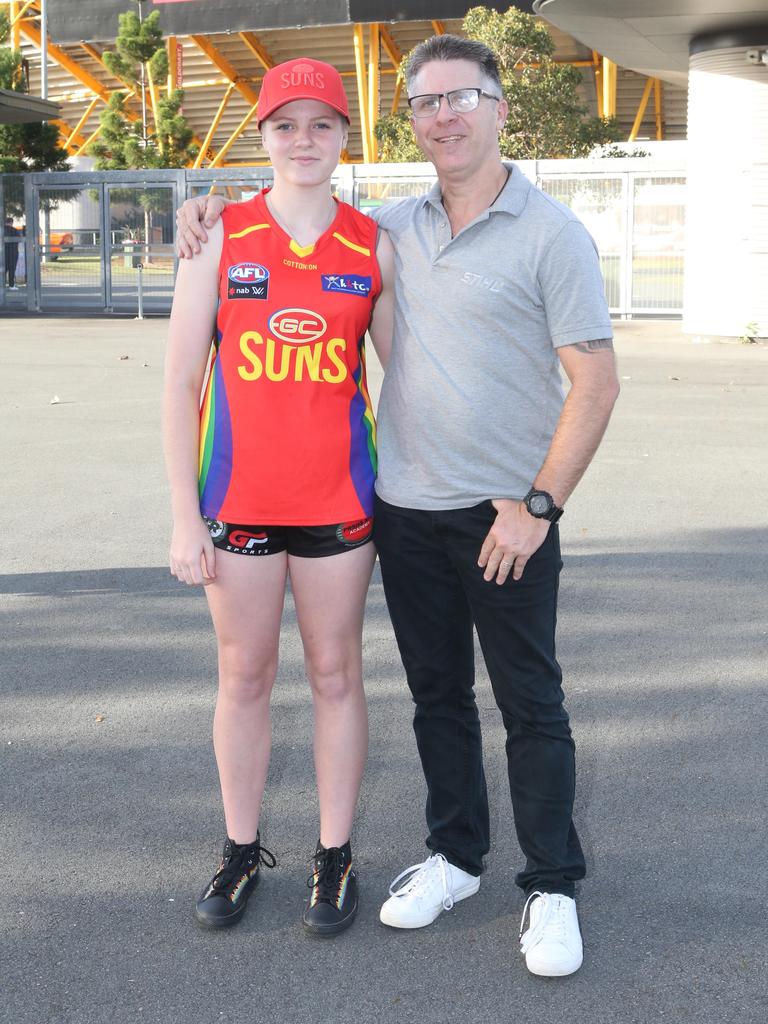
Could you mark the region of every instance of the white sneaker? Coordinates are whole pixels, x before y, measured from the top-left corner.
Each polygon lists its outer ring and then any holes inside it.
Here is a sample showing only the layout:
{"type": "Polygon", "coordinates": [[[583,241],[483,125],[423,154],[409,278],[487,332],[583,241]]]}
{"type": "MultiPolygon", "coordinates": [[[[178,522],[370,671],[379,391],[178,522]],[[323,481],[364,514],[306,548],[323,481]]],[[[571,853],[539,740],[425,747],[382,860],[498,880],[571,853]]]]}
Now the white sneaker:
{"type": "Polygon", "coordinates": [[[426,926],[436,919],[443,910],[449,910],[458,902],[478,892],[480,885],[480,877],[471,874],[449,863],[441,853],[431,855],[426,861],[408,868],[395,878],[389,889],[390,897],[383,905],[380,912],[380,920],[386,925],[397,928],[418,928],[426,926]]]}
{"type": "Polygon", "coordinates": [[[535,890],[528,898],[523,913],[520,930],[521,952],[525,955],[526,965],[531,974],[546,977],[557,977],[570,975],[581,967],[583,960],[583,951],[575,900],[562,894],[541,893],[535,890]],[[522,933],[527,913],[529,918],[529,929],[522,933]]]}

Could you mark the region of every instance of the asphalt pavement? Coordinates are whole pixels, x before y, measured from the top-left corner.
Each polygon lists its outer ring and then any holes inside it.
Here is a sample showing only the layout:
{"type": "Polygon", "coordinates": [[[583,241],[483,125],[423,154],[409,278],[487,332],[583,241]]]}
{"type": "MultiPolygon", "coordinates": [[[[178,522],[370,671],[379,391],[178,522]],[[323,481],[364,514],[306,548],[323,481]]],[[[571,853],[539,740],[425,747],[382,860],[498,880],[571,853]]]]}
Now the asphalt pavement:
{"type": "Polygon", "coordinates": [[[368,602],[363,654],[371,720],[371,749],[354,837],[362,904],[354,927],[333,941],[311,940],[299,927],[318,822],[310,748],[311,714],[293,608],[286,605],[279,676],[273,699],[274,746],[261,832],[279,867],[265,874],[240,927],[213,935],[197,930],[191,907],[221,852],[222,818],[210,738],[216,653],[203,595],[172,580],[166,567],[170,523],[159,437],[159,405],[166,320],[0,319],[0,414],[4,454],[0,595],[3,647],[0,669],[0,848],[4,885],[0,909],[0,1020],[5,1024],[216,1024],[221,1021],[456,1024],[489,1020],[519,1024],[647,1024],[658,1021],[704,1024],[764,1024],[767,1015],[768,789],[766,782],[768,586],[766,414],[768,410],[768,347],[695,343],[674,323],[618,323],[616,346],[623,390],[605,441],[561,521],[564,557],[557,641],[578,755],[577,821],[590,869],[579,894],[586,963],[573,978],[545,980],[528,976],[517,948],[522,898],[512,881],[521,861],[511,819],[501,724],[484,670],[478,680],[494,840],[479,893],[422,930],[398,933],[378,923],[378,908],[394,875],[424,857],[424,789],[410,723],[412,711],[376,571],[368,602]]]}

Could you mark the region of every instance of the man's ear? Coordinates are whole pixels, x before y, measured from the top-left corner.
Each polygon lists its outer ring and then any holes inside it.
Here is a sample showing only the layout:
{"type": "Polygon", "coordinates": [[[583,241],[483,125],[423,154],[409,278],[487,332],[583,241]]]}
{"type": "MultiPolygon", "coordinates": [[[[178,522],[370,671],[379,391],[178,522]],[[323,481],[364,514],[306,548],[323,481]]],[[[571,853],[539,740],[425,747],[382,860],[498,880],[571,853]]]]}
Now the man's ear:
{"type": "Polygon", "coordinates": [[[508,115],[509,109],[508,103],[505,99],[501,99],[498,103],[497,114],[497,127],[500,131],[505,123],[508,115]]]}

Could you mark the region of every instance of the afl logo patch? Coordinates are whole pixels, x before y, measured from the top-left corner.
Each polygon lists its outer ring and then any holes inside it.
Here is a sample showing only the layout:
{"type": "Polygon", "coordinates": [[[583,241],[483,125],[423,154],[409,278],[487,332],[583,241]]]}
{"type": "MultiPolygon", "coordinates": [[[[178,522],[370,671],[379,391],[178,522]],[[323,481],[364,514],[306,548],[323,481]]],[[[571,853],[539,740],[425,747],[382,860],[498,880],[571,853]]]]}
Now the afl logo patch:
{"type": "Polygon", "coordinates": [[[321,315],[303,308],[286,308],[276,312],[269,318],[268,331],[277,339],[292,344],[303,344],[315,341],[322,337],[327,329],[327,322],[321,315]]]}
{"type": "Polygon", "coordinates": [[[229,266],[227,274],[228,281],[227,292],[227,297],[231,299],[247,298],[254,299],[267,299],[270,273],[263,265],[247,262],[229,266]]]}
{"type": "Polygon", "coordinates": [[[355,546],[361,544],[370,538],[372,532],[373,522],[373,518],[369,517],[363,520],[338,525],[336,529],[336,535],[338,540],[346,546],[355,546]]]}

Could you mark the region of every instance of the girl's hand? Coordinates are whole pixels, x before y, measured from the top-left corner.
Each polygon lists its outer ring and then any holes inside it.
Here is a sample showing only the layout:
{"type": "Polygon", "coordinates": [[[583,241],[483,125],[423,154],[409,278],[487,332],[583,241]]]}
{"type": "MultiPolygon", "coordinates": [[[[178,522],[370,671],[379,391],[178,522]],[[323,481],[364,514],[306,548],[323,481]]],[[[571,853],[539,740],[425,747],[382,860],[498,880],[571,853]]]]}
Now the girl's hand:
{"type": "Polygon", "coordinates": [[[198,515],[195,519],[174,522],[170,553],[170,571],[179,581],[192,585],[207,585],[215,580],[215,550],[209,532],[202,519],[198,515]]]}

